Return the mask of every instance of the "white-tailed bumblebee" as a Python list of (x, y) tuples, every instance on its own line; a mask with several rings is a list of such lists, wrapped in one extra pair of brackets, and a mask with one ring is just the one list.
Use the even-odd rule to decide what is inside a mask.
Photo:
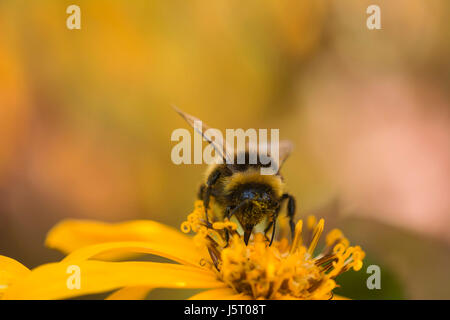
[[(230, 219), (234, 216), (242, 227), (245, 243), (247, 244), (256, 225), (264, 223), (264, 231), (265, 235), (272, 227), (272, 234), (270, 238), (270, 245), (274, 239), (276, 223), (283, 203), (287, 201), (287, 216), (292, 237), (294, 230), (295, 200), (293, 196), (285, 192), (285, 184), (279, 171), (292, 149), (292, 143), (288, 141), (279, 141), (279, 159), (277, 165), (277, 172), (271, 175), (261, 175), (261, 169), (270, 165), (263, 164), (259, 156), (254, 157), (253, 151), (258, 153), (259, 148), (249, 148), (249, 146), (244, 150), (230, 153), (226, 143), (212, 138), (208, 133), (209, 127), (198, 119), (175, 108), (178, 113), (209, 143), (213, 146), (217, 156), (223, 160), (215, 164), (210, 164), (206, 174), (205, 180), (201, 185), (198, 192), (198, 198), (204, 202), (205, 211), (209, 208), (211, 198), (214, 198), (213, 213), (213, 219), (220, 221), (226, 218)], [(243, 152), (245, 156), (245, 163), (239, 164), (237, 159)], [(210, 225), (208, 216), (205, 212), (206, 223)], [(202, 123), (200, 127), (194, 123)], [(250, 161), (250, 159), (257, 159), (257, 161)]]

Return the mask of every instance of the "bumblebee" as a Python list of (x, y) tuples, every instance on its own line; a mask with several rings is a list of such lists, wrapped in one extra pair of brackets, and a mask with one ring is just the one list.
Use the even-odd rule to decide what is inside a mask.
[[(262, 175), (260, 169), (270, 165), (261, 163), (260, 157), (256, 157), (257, 161), (254, 165), (249, 163), (253, 152), (258, 152), (257, 149), (248, 147), (244, 150), (235, 152), (231, 156), (227, 151), (227, 145), (221, 141), (217, 141), (207, 134), (209, 128), (203, 121), (201, 128), (193, 124), (200, 119), (185, 113), (175, 107), (173, 108), (213, 147), (217, 155), (224, 160), (216, 164), (211, 164), (207, 169), (204, 182), (200, 186), (198, 193), (198, 199), (203, 201), (207, 226), (211, 224), (207, 213), (212, 197), (214, 200), (213, 217), (219, 221), (235, 217), (243, 229), (244, 242), (247, 244), (256, 225), (264, 224), (264, 235), (272, 229), (269, 246), (273, 241), (276, 229), (276, 223), (283, 204), (287, 201), (287, 215), (292, 237), (295, 229), (294, 219), (296, 206), (295, 198), (285, 191), (285, 184), (279, 170), (292, 151), (293, 145), (290, 141), (279, 141), (279, 154), (278, 171), (272, 175)], [(243, 164), (239, 164), (237, 160), (242, 151), (246, 159)]]

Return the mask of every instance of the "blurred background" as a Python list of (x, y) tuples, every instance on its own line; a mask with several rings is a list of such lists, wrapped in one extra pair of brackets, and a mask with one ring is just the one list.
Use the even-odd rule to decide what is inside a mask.
[[(178, 227), (191, 209), (205, 165), (174, 165), (170, 160), (172, 130), (188, 127), (169, 105), (174, 104), (217, 128), (280, 128), (280, 138), (293, 140), (297, 147), (283, 169), (289, 191), (298, 198), (298, 218), (311, 214), (326, 217), (326, 228), (340, 227), (354, 244), (360, 244), (367, 253), (366, 265), (361, 271), (342, 276), (340, 293), (353, 298), (376, 299), (450, 299), (450, 89), (450, 2), (443, 0), (356, 0), (274, 1), (268, 0), (172, 1), (76, 1), (81, 10), (81, 30), (68, 30), (66, 8), (75, 1), (14, 1), (2, 0), (0, 4), (0, 254), (12, 257), (31, 267), (59, 259), (61, 255), (43, 247), (45, 235), (51, 227), (64, 218), (81, 218), (115, 222), (133, 219), (153, 219)], [(367, 290), (368, 264), (378, 264), (382, 269), (381, 290)], [(368, 30), (366, 9), (372, 3), (381, 7), (381, 30)], [(179, 292), (162, 290), (153, 294), (155, 298), (183, 298)]]

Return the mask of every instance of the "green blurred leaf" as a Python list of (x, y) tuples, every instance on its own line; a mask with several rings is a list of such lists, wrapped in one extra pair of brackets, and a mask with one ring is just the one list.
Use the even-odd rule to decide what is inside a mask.
[[(391, 270), (372, 257), (365, 257), (363, 267), (359, 272), (349, 271), (344, 273), (337, 278), (337, 284), (341, 286), (333, 291), (334, 293), (348, 298), (362, 300), (397, 299), (406, 299), (404, 287), (400, 282), (397, 275)], [(369, 289), (367, 286), (367, 280), (371, 275), (373, 273), (367, 273), (367, 268), (371, 265), (376, 265), (380, 267), (381, 271), (381, 289)]]

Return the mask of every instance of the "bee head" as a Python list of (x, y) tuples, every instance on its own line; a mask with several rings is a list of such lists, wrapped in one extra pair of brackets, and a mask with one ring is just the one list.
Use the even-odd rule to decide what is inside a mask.
[(240, 200), (243, 201), (251, 201), (252, 204), (261, 203), (268, 203), (272, 201), (272, 197), (270, 192), (267, 190), (259, 188), (248, 188), (250, 189), (243, 190), (241, 194), (240, 195)]
[(277, 206), (277, 203), (269, 190), (254, 188), (249, 188), (242, 192), (239, 197), (239, 204), (237, 207), (236, 215), (244, 231), (244, 241), (247, 245), (250, 237), (255, 226), (267, 216), (272, 214)]
[(247, 226), (245, 226), (244, 229), (244, 241), (246, 245), (247, 245), (251, 235), (253, 229), (253, 225), (251, 228), (247, 228)]

